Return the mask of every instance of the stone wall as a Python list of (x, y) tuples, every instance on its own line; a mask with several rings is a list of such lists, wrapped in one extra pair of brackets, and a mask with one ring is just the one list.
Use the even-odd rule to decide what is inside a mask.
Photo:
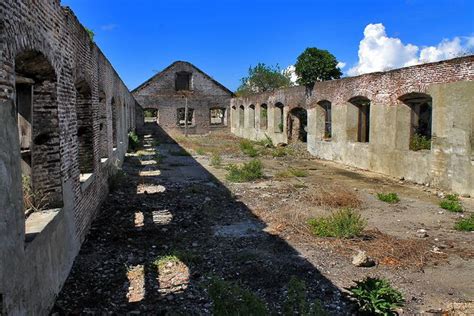
[[(474, 55), (445, 61), (421, 65), (384, 72), (317, 83), (312, 89), (297, 87), (259, 94), (244, 98), (234, 98), (231, 102), (231, 129), (234, 134), (250, 139), (257, 140), (268, 136), (276, 143), (287, 143), (293, 117), (289, 114), (300, 108), (306, 112), (307, 120), (307, 151), (320, 158), (339, 162), (352, 166), (437, 187), (462, 194), (474, 194)], [(408, 100), (415, 100), (419, 98), (429, 99), (432, 108), (431, 149), (414, 151), (409, 149), (413, 135), (410, 131), (413, 118), (413, 111)], [(368, 142), (358, 141), (361, 100), (370, 102)], [(325, 135), (326, 113), (324, 106), (326, 100), (330, 102), (332, 115), (331, 123), (332, 129), (331, 135)], [(263, 124), (262, 106), (267, 106), (267, 125)], [(283, 105), (283, 120), (279, 119), (280, 112), (278, 106)]]
[[(166, 132), (184, 132), (184, 126), (178, 122), (178, 109), (185, 108), (187, 102), (188, 109), (193, 109), (194, 115), (192, 122), (188, 128), (188, 133), (193, 134), (202, 134), (213, 130), (220, 129), (228, 130), (228, 110), (232, 93), (227, 89), (190, 63), (178, 61), (174, 63), (158, 74), (137, 88), (132, 92), (136, 99), (143, 109), (158, 109), (158, 123)], [(175, 82), (177, 73), (184, 72), (191, 74), (190, 90), (186, 91), (176, 91)], [(225, 112), (224, 124), (215, 125), (211, 125), (210, 110), (214, 108), (222, 108)]]
[[(108, 192), (108, 179), (121, 164), (128, 145), (127, 133), (135, 128), (135, 119), (142, 111), (114, 69), (69, 8), (62, 7), (59, 1), (6, 0), (0, 2), (0, 303), (0, 315), (47, 315), (68, 274), (74, 259), (98, 209)], [(22, 165), (26, 169), (31, 168), (31, 180), (33, 188), (42, 191), (49, 203), (25, 219), (23, 200)], [(25, 141), (20, 153), (17, 102), (25, 102), (26, 108), (31, 107), (33, 120), (22, 127), (31, 129), (31, 142)], [(21, 93), (32, 91), (30, 97), (21, 97)], [(27, 89), (16, 89), (20, 84), (27, 85)]]

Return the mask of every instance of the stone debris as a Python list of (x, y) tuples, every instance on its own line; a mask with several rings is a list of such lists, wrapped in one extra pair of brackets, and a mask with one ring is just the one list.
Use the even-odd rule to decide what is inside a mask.
[(367, 255), (365, 251), (360, 251), (359, 249), (359, 251), (354, 257), (353, 255), (352, 263), (354, 266), (361, 267), (372, 267), (376, 265), (376, 262)]

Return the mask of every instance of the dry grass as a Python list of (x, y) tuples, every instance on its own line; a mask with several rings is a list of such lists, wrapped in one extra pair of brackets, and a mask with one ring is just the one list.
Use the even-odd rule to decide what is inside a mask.
[(320, 184), (305, 191), (301, 199), (305, 201), (311, 205), (333, 208), (356, 208), (360, 207), (362, 203), (357, 194), (353, 191), (339, 185), (326, 185)]
[(232, 155), (239, 155), (240, 153), (239, 142), (241, 139), (237, 137), (230, 134), (221, 133), (209, 134), (211, 135), (198, 136), (192, 135), (194, 136), (185, 137), (181, 135), (173, 137), (179, 145), (189, 150), (198, 151), (203, 152), (207, 154)]

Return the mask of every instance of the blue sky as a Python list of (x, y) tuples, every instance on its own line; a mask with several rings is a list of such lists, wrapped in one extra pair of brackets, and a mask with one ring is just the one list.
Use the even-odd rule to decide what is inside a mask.
[(223, 0), (219, 1), (193, 0), (63, 0), (61, 4), (70, 6), (83, 24), (96, 32), (95, 41), (112, 63), (128, 87), (132, 89), (176, 60), (190, 61), (230, 89), (235, 90), (250, 66), (260, 62), (268, 64), (278, 64), (283, 68), (294, 63), (298, 55), (307, 47), (316, 47), (328, 50), (347, 65), (342, 69), (346, 73), (359, 62), (358, 53), (360, 43), (364, 36), (364, 30), (368, 24), (382, 23), (387, 36), (383, 35), (380, 25), (367, 43), (368, 51), (364, 52), (365, 64), (351, 73), (376, 70), (387, 65), (372, 65), (373, 56), (389, 60), (393, 58), (392, 68), (412, 64), (414, 49), (406, 44), (415, 44), (420, 52), (426, 46), (442, 49), (439, 45), (443, 39), (450, 41), (461, 36), (463, 46), (474, 45), (474, 0), (406, 0), (402, 1), (364, 0), (360, 1), (338, 0), (325, 1), (283, 0)]

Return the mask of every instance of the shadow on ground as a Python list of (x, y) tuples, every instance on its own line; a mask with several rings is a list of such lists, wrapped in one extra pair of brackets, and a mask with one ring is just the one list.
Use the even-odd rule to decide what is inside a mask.
[[(68, 278), (54, 306), (53, 313), (66, 314), (106, 313), (129, 314), (212, 314), (212, 303), (208, 293), (209, 278), (214, 277), (238, 283), (242, 287), (250, 290), (265, 302), (272, 312), (279, 313), (287, 296), (285, 292), (292, 275), (306, 282), (309, 301), (320, 299), (330, 314), (347, 314), (349, 305), (341, 292), (310, 263), (282, 239), (267, 232), (264, 223), (254, 216), (252, 211), (192, 157), (185, 154), (183, 149), (155, 124), (150, 123), (145, 125), (144, 142), (145, 148), (156, 148), (159, 155), (128, 156), (123, 166), (126, 176), (117, 189), (110, 194), (93, 225)], [(174, 256), (160, 260), (164, 256)]]

